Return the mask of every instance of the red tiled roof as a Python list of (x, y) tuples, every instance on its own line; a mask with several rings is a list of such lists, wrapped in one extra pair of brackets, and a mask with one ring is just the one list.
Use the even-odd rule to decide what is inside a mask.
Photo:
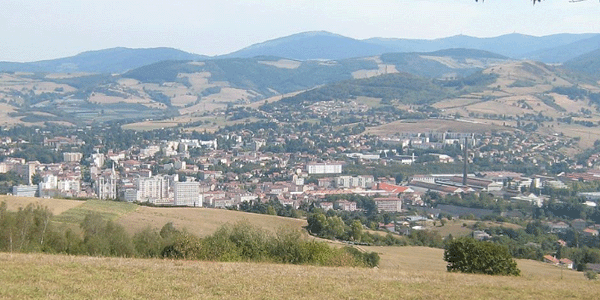
[(562, 258), (561, 260), (560, 258), (560, 263), (565, 264), (573, 264), (573, 261), (569, 260), (571, 259), (566, 258)]
[(558, 264), (559, 262), (559, 260), (554, 257), (550, 255), (546, 255), (542, 257), (544, 258), (544, 259), (552, 263)]
[(385, 183), (379, 183), (378, 185), (378, 189), (379, 189), (394, 193), (402, 193), (408, 190), (410, 188), (408, 187), (402, 186), (389, 184)]

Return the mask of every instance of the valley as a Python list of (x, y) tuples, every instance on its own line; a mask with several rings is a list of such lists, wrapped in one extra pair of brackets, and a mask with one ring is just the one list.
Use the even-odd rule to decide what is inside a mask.
[(598, 299), (600, 294), (600, 31), (598, 0), (408, 1), (36, 1), (0, 1), (0, 185), (0, 299)]
[[(0, 275), (0, 296), (59, 298), (66, 294), (95, 299), (99, 290), (108, 290), (108, 298), (280, 298), (282, 292), (289, 298), (482, 298), (594, 298), (598, 288), (593, 278), (600, 264), (599, 245), (600, 89), (596, 52), (590, 50), (598, 36), (585, 34), (536, 37), (513, 34), (483, 39), (460, 36), (439, 40), (353, 39), (325, 32), (310, 32), (268, 41), (224, 55), (210, 57), (168, 48), (98, 50), (46, 62), (0, 63), (0, 240), (1, 258), (8, 271)], [(517, 260), (521, 276), (490, 276), (447, 272), (443, 249), (464, 239), (506, 251), (505, 261)], [(511, 41), (527, 41), (517, 50)], [(577, 46), (582, 48), (567, 54), (563, 49)]]

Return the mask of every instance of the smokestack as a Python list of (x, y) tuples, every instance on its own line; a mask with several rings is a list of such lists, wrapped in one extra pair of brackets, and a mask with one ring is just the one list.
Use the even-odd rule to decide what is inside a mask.
[(464, 148), (464, 152), (463, 157), (464, 161), (463, 176), (463, 183), (462, 181), (463, 186), (466, 186), (467, 185), (467, 181), (468, 163), (468, 137), (465, 137)]

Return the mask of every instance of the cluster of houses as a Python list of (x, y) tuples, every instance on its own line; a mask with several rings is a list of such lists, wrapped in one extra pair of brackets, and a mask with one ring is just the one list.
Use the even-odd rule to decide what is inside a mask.
[(559, 259), (554, 256), (550, 255), (546, 255), (543, 257), (543, 261), (550, 264), (562, 267), (568, 269), (573, 269), (574, 265), (573, 261), (567, 258), (561, 258)]
[[(63, 152), (63, 163), (45, 164), (10, 158), (0, 164), (0, 172), (15, 171), (27, 178), (27, 185), (13, 187), (13, 195), (49, 197), (96, 197), (102, 199), (119, 199), (131, 202), (145, 202), (157, 205), (228, 207), (240, 205), (243, 201), (253, 201), (277, 199), (283, 204), (297, 208), (304, 202), (319, 201), (327, 195), (352, 194), (375, 197), (375, 201), (381, 211), (395, 212), (402, 211), (402, 204), (423, 205), (422, 195), (428, 192), (451, 194), (485, 192), (499, 196), (509, 194), (514, 201), (528, 201), (533, 205), (542, 206), (543, 198), (533, 194), (522, 194), (518, 192), (521, 187), (543, 186), (554, 183), (555, 179), (538, 176), (530, 179), (513, 172), (493, 172), (470, 174), (466, 178), (461, 174), (436, 174), (414, 175), (403, 185), (397, 185), (393, 178), (376, 178), (371, 175), (343, 175), (344, 162), (329, 161), (289, 164), (289, 154), (270, 155), (253, 151), (233, 153), (215, 149), (216, 141), (181, 140), (163, 142), (159, 145), (151, 145), (144, 148), (118, 152), (109, 151), (105, 154), (97, 152), (84, 158), (82, 153)], [(241, 165), (248, 164), (269, 165), (284, 168), (285, 172), (266, 175), (255, 170), (241, 174), (216, 170), (216, 165), (229, 166), (236, 164)], [(196, 147), (208, 149), (203, 156), (191, 158), (188, 151)], [(88, 182), (83, 180), (81, 161), (88, 161), (90, 173)], [(325, 203), (323, 207), (350, 210), (356, 209), (344, 203), (334, 205)], [(167, 163), (160, 163), (153, 158), (159, 152), (169, 159)], [(34, 186), (32, 180), (33, 174), (40, 174), (40, 179)], [(304, 183), (310, 177), (317, 178), (315, 183)]]
[[(537, 176), (529, 178), (513, 172), (490, 172), (470, 174), (430, 174), (414, 175), (401, 186), (392, 178), (376, 178), (371, 175), (353, 175), (344, 173), (345, 162), (321, 159), (314, 155), (294, 153), (267, 153), (259, 151), (267, 141), (258, 137), (233, 134), (225, 137), (236, 151), (219, 150), (217, 140), (180, 139), (173, 141), (164, 141), (123, 151), (114, 151), (97, 147), (98, 151), (86, 157), (81, 153), (64, 151), (62, 163), (44, 164), (9, 158), (0, 164), (0, 172), (13, 171), (24, 177), (27, 184), (13, 187), (13, 195), (49, 197), (96, 197), (102, 199), (118, 199), (131, 202), (144, 202), (160, 205), (227, 207), (237, 206), (246, 201), (265, 201), (276, 199), (283, 204), (298, 208), (302, 203), (319, 202), (328, 195), (354, 194), (374, 197), (380, 211), (401, 212), (403, 205), (423, 205), (422, 196), (427, 193), (455, 194), (484, 192), (518, 201), (524, 201), (540, 207), (545, 199), (536, 194), (520, 192), (533, 187), (565, 188), (564, 183), (551, 177)], [(424, 147), (428, 149), (460, 144), (466, 140), (470, 148), (482, 142), (501, 145), (505, 137), (485, 137), (481, 140), (471, 133), (431, 133), (401, 133), (392, 138), (380, 138), (388, 145), (413, 148)], [(399, 159), (411, 164), (415, 162), (415, 155), (396, 155), (393, 148), (387, 152), (373, 153), (363, 152), (345, 154), (350, 159), (385, 162), (390, 159)], [(75, 136), (66, 137), (44, 138), (44, 145), (57, 150), (75, 149), (84, 143)], [(326, 208), (350, 210), (356, 209), (351, 204), (342, 203), (321, 204)], [(357, 136), (351, 141), (357, 150), (364, 149), (368, 138)], [(249, 165), (254, 166), (242, 172), (232, 172)], [(203, 150), (191, 156), (189, 151), (199, 148)], [(450, 161), (443, 155), (437, 155), (440, 161)], [(480, 155), (484, 152), (474, 150), (472, 155)], [(37, 181), (33, 183), (33, 174), (38, 174)], [(81, 162), (86, 162), (87, 168), (82, 168)], [(589, 202), (595, 204), (599, 197)], [(84, 169), (90, 173), (83, 174)], [(275, 169), (279, 171), (266, 172)]]

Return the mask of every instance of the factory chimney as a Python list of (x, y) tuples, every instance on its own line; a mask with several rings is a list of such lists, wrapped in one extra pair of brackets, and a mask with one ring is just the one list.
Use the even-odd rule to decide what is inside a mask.
[(468, 163), (468, 137), (465, 137), (464, 147), (463, 161), (464, 159), (463, 176), (463, 183), (462, 181), (463, 186), (466, 186), (467, 184)]

